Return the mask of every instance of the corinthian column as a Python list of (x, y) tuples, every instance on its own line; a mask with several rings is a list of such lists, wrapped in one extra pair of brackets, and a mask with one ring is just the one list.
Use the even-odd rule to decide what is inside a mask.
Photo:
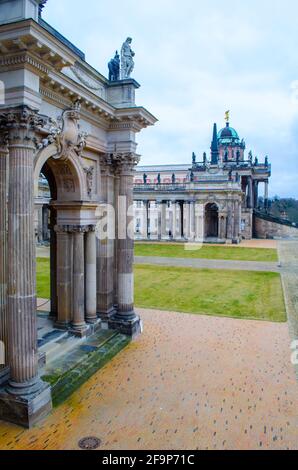
[(141, 330), (140, 318), (136, 314), (134, 310), (134, 284), (133, 265), (134, 253), (133, 194), (133, 187), (134, 169), (139, 160), (137, 156), (133, 154), (123, 154), (114, 156), (114, 160), (118, 167), (120, 179), (118, 209), (117, 260), (118, 298), (118, 304), (117, 313), (114, 317), (111, 323), (111, 327), (131, 336), (135, 336), (139, 334)]
[(85, 228), (80, 226), (69, 229), (73, 234), (73, 292), (72, 305), (73, 309), (72, 328), (73, 332), (79, 336), (85, 336), (87, 328), (85, 321), (85, 270), (84, 247)]
[(0, 383), (7, 378), (7, 369), (4, 365), (7, 364), (8, 352), (8, 334), (7, 301), (7, 202), (8, 180), (8, 137), (6, 133), (0, 134), (0, 340), (2, 343), (0, 346)]
[(11, 421), (29, 426), (42, 416), (48, 413), (51, 407), (50, 388), (40, 380), (38, 372), (36, 293), (35, 247), (34, 238), (34, 183), (33, 179), (34, 169), (34, 132), (37, 121), (37, 115), (26, 107), (21, 107), (7, 114), (5, 118), (5, 123), (9, 133), (9, 181), (8, 204), (8, 345), (10, 373), (10, 380), (7, 389), (8, 395), (5, 399), (0, 393), (0, 416)]
[(106, 321), (110, 319), (115, 313), (114, 305), (116, 298), (115, 264), (114, 259), (117, 254), (115, 248), (115, 205), (114, 190), (118, 192), (118, 177), (114, 173), (114, 168), (112, 156), (106, 155), (103, 160), (101, 171), (101, 198), (104, 203), (100, 206), (102, 219), (98, 223), (97, 238), (96, 242), (97, 248), (97, 313), (101, 320)]

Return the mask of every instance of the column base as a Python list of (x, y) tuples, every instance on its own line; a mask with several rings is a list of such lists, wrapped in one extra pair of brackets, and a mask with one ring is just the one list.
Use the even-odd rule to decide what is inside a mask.
[(26, 428), (30, 428), (36, 424), (40, 420), (46, 417), (52, 411), (51, 387), (47, 384), (41, 381), (38, 382), (39, 387), (29, 394), (19, 395), (20, 390), (17, 390), (17, 394), (14, 394), (14, 387), (0, 387), (0, 419)]
[(104, 312), (98, 312), (98, 316), (103, 322), (107, 322), (113, 318), (116, 314), (116, 311), (114, 307), (111, 307), (111, 308)]
[(117, 313), (108, 323), (111, 330), (116, 330), (125, 335), (129, 336), (133, 339), (136, 339), (143, 331), (143, 327), (142, 322), (139, 316), (137, 316), (134, 312), (130, 315), (134, 315), (133, 317), (124, 315)]
[(77, 337), (81, 338), (85, 338), (87, 336), (90, 329), (88, 326), (89, 325), (85, 325), (81, 327), (76, 327), (72, 326), (70, 327), (69, 332), (70, 333)]

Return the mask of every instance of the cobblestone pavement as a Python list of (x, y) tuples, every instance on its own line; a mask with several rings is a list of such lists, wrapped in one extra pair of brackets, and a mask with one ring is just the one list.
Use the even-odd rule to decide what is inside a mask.
[[(279, 241), (278, 250), (281, 268), (282, 268), (282, 281), (285, 299), (287, 313), (291, 339), (298, 341), (298, 241)], [(297, 365), (296, 370), (297, 380), (298, 378), (298, 367)]]
[(0, 421), (0, 449), (77, 449), (79, 439), (86, 436), (96, 436), (102, 440), (102, 449), (150, 449), (298, 449), (298, 386), (290, 360), (289, 337), (287, 324), (239, 320), (144, 310), (139, 310), (144, 322), (144, 333), (136, 342), (132, 343), (106, 366), (97, 373), (66, 402), (54, 411), (49, 418), (30, 431)]
[(135, 256), (135, 264), (146, 264), (164, 266), (199, 268), (230, 270), (252, 271), (271, 272), (281, 272), (277, 262), (259, 262), (245, 261), (202, 259), (174, 258), (156, 257)]

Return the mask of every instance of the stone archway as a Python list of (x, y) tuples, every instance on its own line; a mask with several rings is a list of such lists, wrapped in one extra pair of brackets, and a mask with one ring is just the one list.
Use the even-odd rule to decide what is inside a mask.
[(208, 203), (205, 207), (205, 237), (208, 238), (218, 238), (219, 234), (219, 211), (218, 207), (216, 203)]
[(35, 192), (40, 172), (45, 176), (49, 184), (51, 196), (50, 209), (50, 264), (51, 318), (55, 321), (55, 326), (61, 329), (69, 329), (78, 336), (84, 336), (87, 332), (89, 324), (97, 323), (96, 304), (96, 241), (95, 234), (96, 216), (95, 216), (97, 205), (88, 201), (86, 179), (83, 169), (78, 156), (70, 154), (67, 158), (54, 158), (56, 151), (56, 146), (49, 146), (38, 154), (35, 161), (34, 180)]

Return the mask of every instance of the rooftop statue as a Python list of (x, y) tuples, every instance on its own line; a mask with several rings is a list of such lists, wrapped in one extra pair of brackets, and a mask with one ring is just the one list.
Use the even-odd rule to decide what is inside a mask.
[(109, 64), (108, 62), (109, 74), (109, 80), (112, 81), (116, 81), (120, 80), (120, 57), (118, 53), (118, 51), (116, 51), (114, 58), (110, 60)]
[(125, 42), (123, 44), (121, 50), (121, 79), (126, 79), (130, 78), (132, 73), (134, 69), (135, 64), (133, 59), (135, 55), (131, 48), (132, 39), (131, 38), (127, 38)]

